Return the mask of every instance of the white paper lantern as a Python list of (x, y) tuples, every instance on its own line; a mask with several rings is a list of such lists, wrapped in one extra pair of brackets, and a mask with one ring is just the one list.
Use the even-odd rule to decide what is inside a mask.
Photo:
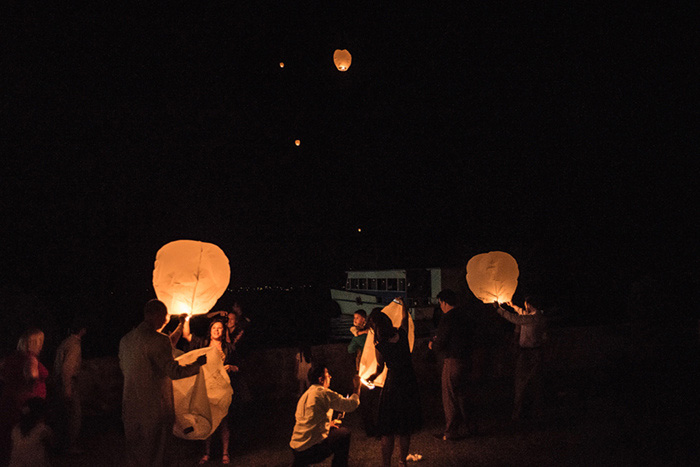
[(467, 273), (466, 278), (469, 287), (476, 297), (486, 303), (492, 303), (496, 301), (500, 303), (511, 301), (517, 287), (519, 272), (516, 260), (508, 253), (496, 251), (477, 255), (470, 259), (466, 268)]
[(228, 259), (222, 250), (214, 244), (190, 240), (178, 240), (165, 245), (157, 252), (153, 274), (153, 284), (157, 297), (167, 306), (169, 314), (174, 315), (185, 313), (192, 315), (204, 314), (211, 310), (228, 287), (230, 279), (230, 268)]

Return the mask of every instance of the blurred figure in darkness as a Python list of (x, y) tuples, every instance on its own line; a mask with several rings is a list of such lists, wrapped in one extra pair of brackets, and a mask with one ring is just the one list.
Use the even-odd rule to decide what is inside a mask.
[(57, 350), (54, 363), (54, 372), (53, 376), (56, 390), (56, 401), (57, 423), (55, 427), (58, 437), (58, 449), (70, 454), (83, 452), (76, 445), (81, 426), (82, 413), (80, 391), (78, 383), (78, 377), (82, 364), (82, 351), (81, 342), (88, 329), (81, 321), (77, 321), (70, 327), (70, 335), (62, 341)]
[(17, 351), (6, 358), (0, 366), (0, 379), (2, 383), (2, 391), (0, 395), (0, 465), (4, 465), (8, 462), (11, 446), (11, 432), (14, 426), (19, 422), (22, 409), (26, 401), (32, 398), (46, 399), (47, 392), (46, 383), (48, 376), (48, 371), (38, 358), (43, 348), (44, 342), (44, 334), (40, 329), (32, 328), (25, 332), (20, 338), (17, 345)]
[(12, 452), (9, 467), (46, 467), (50, 465), (47, 453), (52, 443), (52, 430), (45, 424), (46, 402), (43, 398), (31, 398), (23, 405), (19, 422), (13, 429), (11, 434), (12, 442)]

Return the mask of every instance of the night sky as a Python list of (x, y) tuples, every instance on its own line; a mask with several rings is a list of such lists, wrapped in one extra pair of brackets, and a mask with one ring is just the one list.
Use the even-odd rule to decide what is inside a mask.
[[(65, 309), (123, 293), (148, 298), (155, 251), (170, 240), (193, 239), (216, 243), (228, 254), (232, 268), (232, 288), (263, 285), (326, 285), (341, 281), (346, 268), (464, 266), (472, 255), (492, 250), (509, 251), (520, 263), (522, 284), (535, 284), (551, 295), (602, 304), (613, 290), (621, 304), (631, 283), (646, 276), (666, 298), (697, 289), (696, 175), (697, 111), (690, 97), (697, 89), (697, 50), (690, 53), (692, 8), (627, 9), (602, 3), (581, 8), (566, 2), (513, 7), (485, 2), (455, 2), (448, 7), (426, 2), (410, 9), (398, 2), (191, 2), (185, 7), (123, 9), (114, 2), (90, 2), (67, 9), (32, 1), (3, 7), (1, 100), (3, 165), (1, 194), (3, 293), (49, 298)], [(352, 65), (346, 73), (337, 72), (331, 59), (335, 48), (352, 52)]]

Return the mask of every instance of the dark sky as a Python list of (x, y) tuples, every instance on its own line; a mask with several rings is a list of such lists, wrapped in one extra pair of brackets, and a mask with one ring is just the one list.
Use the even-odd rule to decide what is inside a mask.
[[(212, 242), (223, 248), (232, 263), (232, 287), (271, 283), (291, 284), (334, 279), (346, 268), (464, 265), (473, 254), (498, 249), (511, 252), (521, 262), (543, 274), (594, 275), (614, 267), (624, 279), (661, 268), (666, 275), (681, 262), (685, 274), (697, 264), (697, 232), (691, 229), (696, 196), (697, 113), (689, 98), (696, 83), (697, 50), (689, 54), (690, 8), (628, 9), (590, 3), (584, 8), (561, 2), (514, 7), (486, 2), (456, 2), (448, 7), (426, 2), (414, 9), (391, 2), (191, 2), (185, 7), (123, 9), (114, 2), (88, 2), (70, 9), (30, 2), (2, 7), (2, 205), (4, 282), (37, 293), (82, 294), (149, 288), (154, 254), (164, 243), (182, 238)], [(337, 72), (331, 59), (335, 48), (346, 48), (354, 55), (350, 70)]]

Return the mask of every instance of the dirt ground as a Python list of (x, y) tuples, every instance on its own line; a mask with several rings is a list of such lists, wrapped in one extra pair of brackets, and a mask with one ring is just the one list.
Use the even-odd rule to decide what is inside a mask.
[[(412, 437), (410, 452), (423, 455), (421, 461), (408, 463), (426, 466), (455, 466), (478, 465), (488, 466), (635, 465), (699, 465), (698, 406), (698, 350), (676, 356), (672, 362), (659, 362), (600, 370), (592, 369), (584, 374), (549, 375), (547, 381), (547, 414), (540, 422), (515, 425), (509, 421), (512, 399), (512, 380), (493, 381), (485, 390), (488, 403), (479, 404), (480, 434), (475, 437), (446, 442), (435, 439), (432, 434), (440, 431), (443, 419), (438, 382), (423, 382), (421, 397), (424, 428)], [(288, 444), (294, 421), (295, 399), (282, 401), (255, 401), (242, 416), (231, 445), (231, 465), (248, 466), (288, 466), (292, 459)], [(54, 458), (55, 466), (123, 465), (123, 437), (120, 420), (116, 416), (85, 420), (82, 438), (85, 454)], [(363, 434), (359, 413), (346, 414), (345, 423), (352, 431), (350, 466), (380, 466), (380, 442)], [(195, 465), (200, 457), (203, 442), (176, 440), (171, 448), (175, 466)], [(220, 465), (220, 455), (215, 446), (213, 459), (207, 465)], [(319, 465), (332, 465), (330, 459)]]

